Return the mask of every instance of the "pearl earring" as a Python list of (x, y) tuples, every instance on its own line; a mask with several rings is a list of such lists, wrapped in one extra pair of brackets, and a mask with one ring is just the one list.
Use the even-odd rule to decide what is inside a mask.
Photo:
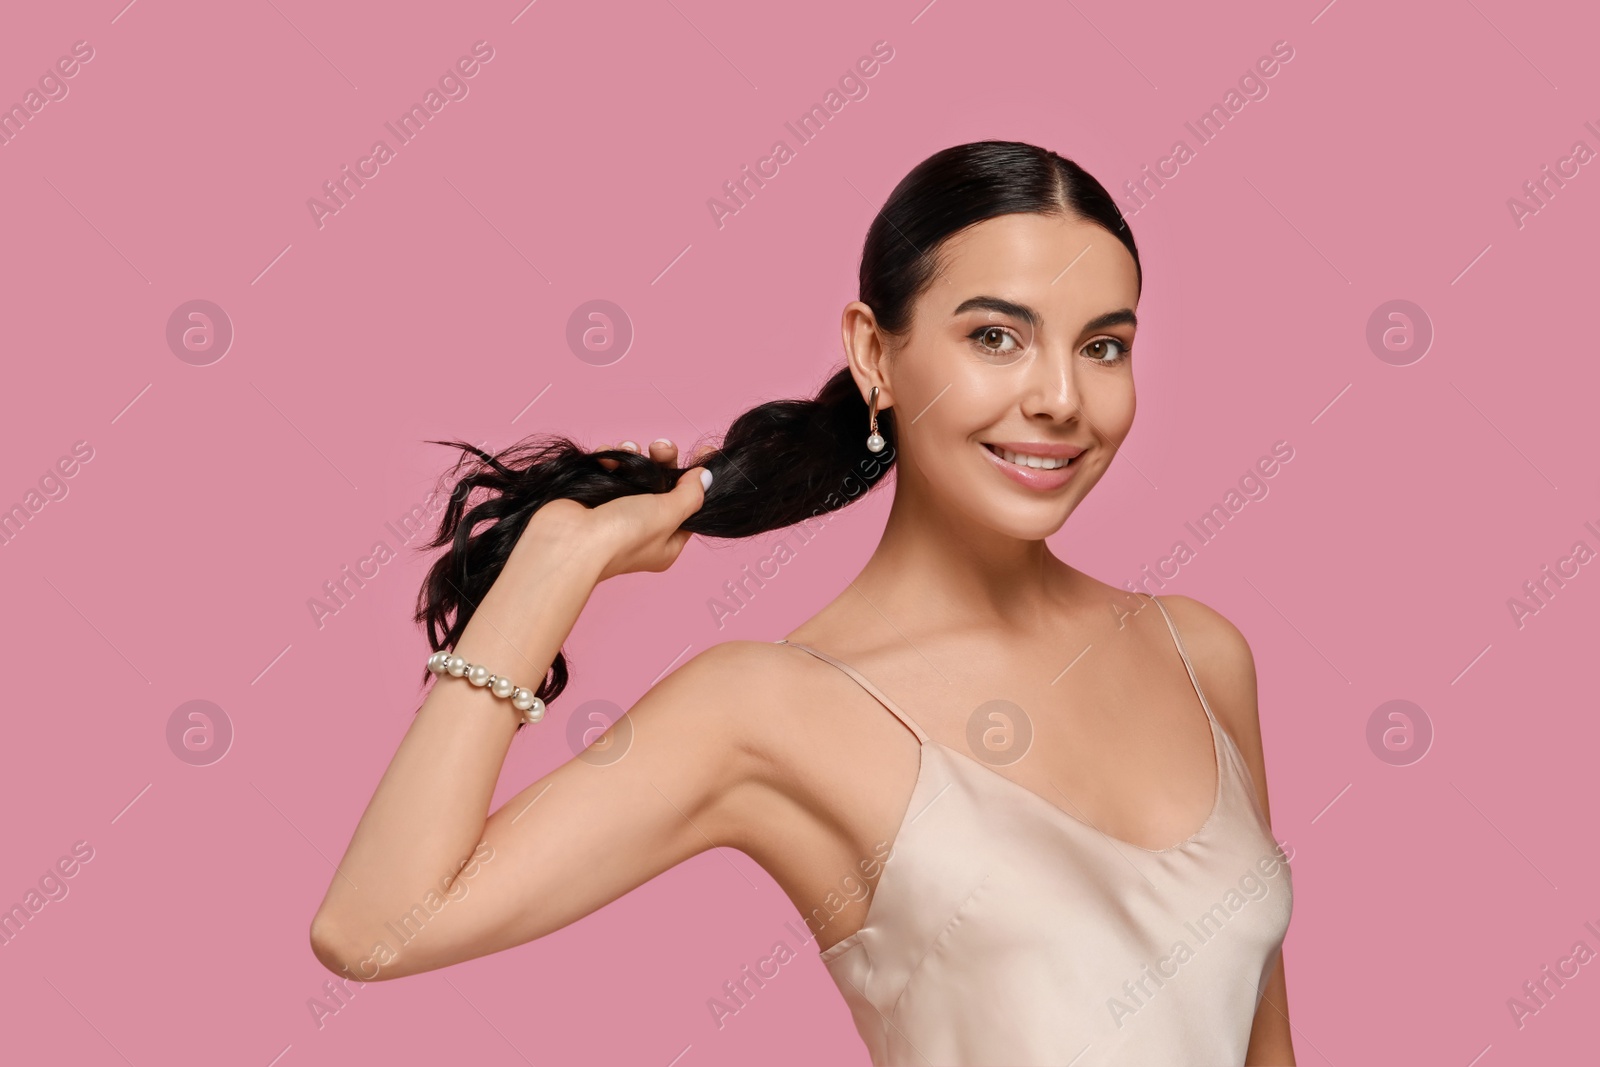
[(886, 444), (885, 439), (878, 433), (877, 416), (879, 386), (871, 386), (869, 397), (870, 417), (870, 434), (866, 441), (869, 451), (875, 453), (881, 452)]

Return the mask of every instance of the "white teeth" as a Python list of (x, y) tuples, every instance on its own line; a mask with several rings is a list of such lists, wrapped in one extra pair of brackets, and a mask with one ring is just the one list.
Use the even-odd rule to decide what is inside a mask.
[(990, 446), (992, 450), (1003, 459), (1015, 465), (1047, 470), (1058, 469), (1067, 465), (1070, 461), (1063, 457), (1053, 457), (1049, 458), (1013, 452), (996, 447)]

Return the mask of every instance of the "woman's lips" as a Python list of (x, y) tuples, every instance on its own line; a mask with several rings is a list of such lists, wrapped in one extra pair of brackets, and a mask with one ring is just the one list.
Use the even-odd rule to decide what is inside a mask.
[(1034, 490), (1045, 491), (1057, 489), (1067, 484), (1072, 478), (1079, 464), (1079, 458), (1075, 457), (1065, 466), (1055, 469), (1044, 469), (1018, 465), (1005, 460), (985, 444), (981, 449), (992, 463), (1005, 475), (1018, 483)]

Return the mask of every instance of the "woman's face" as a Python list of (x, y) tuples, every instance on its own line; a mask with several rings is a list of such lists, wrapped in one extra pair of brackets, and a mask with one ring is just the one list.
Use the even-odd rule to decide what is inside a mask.
[(978, 223), (944, 242), (940, 258), (946, 265), (917, 302), (910, 331), (880, 367), (883, 383), (879, 403), (895, 408), (897, 491), (931, 495), (940, 514), (955, 510), (996, 531), (1019, 539), (1038, 540), (1055, 532), (1104, 473), (1133, 424), (1136, 402), (1131, 358), (1139, 280), (1133, 257), (1117, 239), (1097, 224), (1056, 216), (1009, 214)]

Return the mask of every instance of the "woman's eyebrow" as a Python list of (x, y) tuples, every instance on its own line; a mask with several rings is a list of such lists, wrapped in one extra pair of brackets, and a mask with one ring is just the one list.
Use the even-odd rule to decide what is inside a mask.
[[(957, 306), (951, 314), (958, 315), (970, 310), (987, 310), (1017, 318), (1036, 328), (1042, 320), (1042, 316), (1029, 306), (993, 296), (982, 295), (969, 298)], [(1127, 325), (1137, 327), (1137, 318), (1132, 308), (1123, 308), (1099, 315), (1083, 325), (1083, 331), (1091, 331), (1117, 325)]]
[(1137, 327), (1137, 319), (1133, 310), (1129, 308), (1122, 308), (1096, 317), (1085, 324), (1084, 331), (1091, 331), (1117, 325), (1126, 325)]
[(970, 310), (988, 310), (1020, 319), (1035, 327), (1040, 323), (1042, 316), (1029, 306), (992, 296), (975, 296), (965, 300), (953, 310), (952, 315), (959, 315)]

